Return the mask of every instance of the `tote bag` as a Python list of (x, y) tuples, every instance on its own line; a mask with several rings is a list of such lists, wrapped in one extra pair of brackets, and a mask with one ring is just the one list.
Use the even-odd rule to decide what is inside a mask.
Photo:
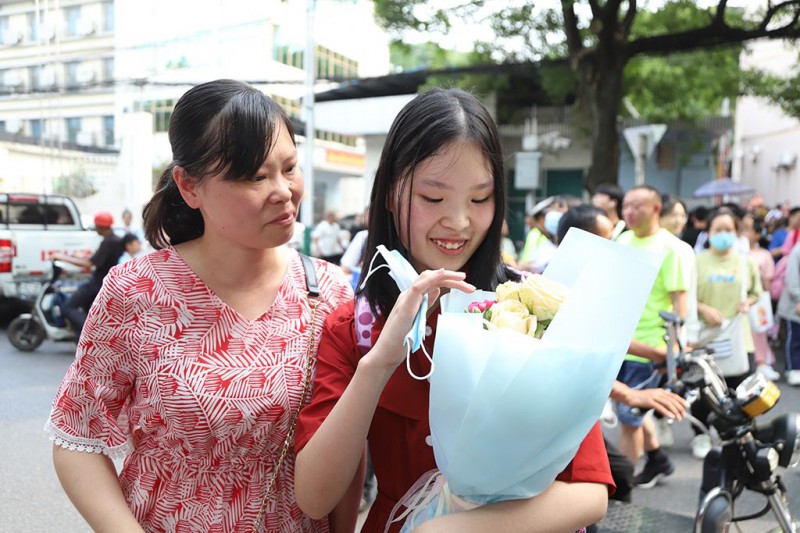
[(774, 319), (772, 307), (771, 296), (769, 292), (763, 291), (757, 302), (751, 306), (748, 312), (753, 333), (763, 333), (773, 327), (774, 323)]
[(750, 369), (748, 354), (744, 340), (743, 320), (747, 319), (746, 315), (740, 313), (731, 319), (723, 321), (721, 325), (713, 327), (703, 326), (700, 335), (700, 346), (713, 349), (715, 362), (725, 376), (733, 376), (747, 373)]

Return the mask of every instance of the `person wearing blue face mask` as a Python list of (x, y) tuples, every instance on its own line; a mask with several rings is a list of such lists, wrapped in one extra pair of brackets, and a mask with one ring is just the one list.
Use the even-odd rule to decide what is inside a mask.
[[(736, 388), (750, 373), (747, 354), (754, 351), (753, 341), (749, 320), (746, 314), (750, 306), (758, 300), (762, 290), (759, 272), (752, 259), (741, 254), (736, 246), (740, 228), (740, 220), (732, 210), (721, 208), (712, 213), (708, 221), (709, 249), (697, 255), (697, 311), (701, 322), (700, 343), (704, 344), (705, 332), (719, 326), (723, 330), (738, 317), (741, 326), (735, 334), (740, 336), (746, 352), (739, 350), (725, 358), (722, 352), (714, 354), (729, 387)], [(699, 401), (692, 405), (692, 414), (705, 423), (709, 413)]]

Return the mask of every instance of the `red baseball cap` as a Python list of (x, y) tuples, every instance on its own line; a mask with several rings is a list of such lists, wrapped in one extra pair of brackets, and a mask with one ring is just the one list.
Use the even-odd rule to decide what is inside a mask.
[(112, 214), (106, 211), (102, 211), (97, 213), (94, 217), (94, 223), (95, 227), (101, 227), (108, 228), (112, 227), (113, 223), (113, 218)]

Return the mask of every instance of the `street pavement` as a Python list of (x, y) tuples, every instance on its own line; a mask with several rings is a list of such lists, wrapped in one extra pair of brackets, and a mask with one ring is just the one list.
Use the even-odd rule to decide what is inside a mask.
[[(0, 464), (0, 533), (74, 532), (79, 533), (91, 531), (71, 505), (61, 489), (53, 469), (51, 459), (51, 444), (43, 430), (55, 391), (73, 358), (74, 345), (70, 343), (59, 344), (46, 342), (34, 353), (20, 353), (9, 344), (4, 329), (0, 329)], [(676, 466), (675, 473), (662, 484), (650, 490), (635, 490), (632, 501), (638, 505), (688, 516), (694, 515), (703, 464), (691, 456), (689, 442), (691, 433), (687, 422), (674, 424), (675, 444), (668, 451)], [(800, 388), (791, 388), (780, 382), (783, 397), (766, 419), (791, 410), (800, 410)], [(800, 468), (785, 473), (793, 515), (800, 518)], [(757, 533), (767, 531), (775, 525), (769, 516), (741, 526), (741, 531)], [(764, 500), (760, 498), (744, 498), (737, 510), (742, 512), (759, 508)], [(615, 430), (608, 430), (611, 440), (616, 441)]]

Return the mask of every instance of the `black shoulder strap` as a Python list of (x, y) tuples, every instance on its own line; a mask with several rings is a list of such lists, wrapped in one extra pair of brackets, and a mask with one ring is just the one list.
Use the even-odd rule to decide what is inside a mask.
[(316, 272), (313, 263), (309, 257), (303, 254), (299, 254), (305, 273), (306, 281), (306, 285), (309, 295), (313, 297), (318, 297), (320, 293)]

